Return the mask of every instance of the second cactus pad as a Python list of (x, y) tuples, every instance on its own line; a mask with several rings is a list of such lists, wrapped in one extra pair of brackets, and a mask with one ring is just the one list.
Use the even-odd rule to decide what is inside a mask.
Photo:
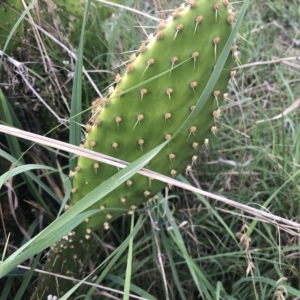
[[(130, 57), (123, 75), (117, 75), (114, 90), (107, 98), (95, 100), (91, 122), (87, 126), (88, 133), (85, 148), (131, 162), (171, 137), (178, 129), (188, 116), (205, 88), (231, 32), (233, 17), (228, 11), (229, 1), (193, 0), (176, 10), (169, 19), (159, 24), (157, 30), (147, 43), (142, 43), (138, 51)], [(223, 98), (223, 93), (232, 74), (233, 56), (230, 52), (220, 77), (209, 99), (189, 128), (177, 136), (152, 160), (147, 164), (147, 168), (165, 175), (174, 177), (182, 172), (191, 170), (194, 164), (199, 158), (199, 149), (208, 142), (208, 135), (216, 132), (216, 121), (220, 114), (219, 106)], [(79, 227), (78, 231), (93, 230), (102, 226), (108, 228), (111, 221), (126, 212), (131, 213), (140, 204), (151, 198), (164, 187), (164, 183), (140, 175), (136, 175), (102, 199), (92, 209), (101, 209), (99, 213)], [(117, 168), (80, 156), (73, 178), (73, 190), (71, 205), (75, 203), (97, 186), (118, 172)]]

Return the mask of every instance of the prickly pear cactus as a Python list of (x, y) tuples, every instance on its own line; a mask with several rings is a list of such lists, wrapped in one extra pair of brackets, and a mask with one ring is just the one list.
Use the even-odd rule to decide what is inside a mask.
[[(170, 18), (160, 24), (150, 41), (142, 44), (136, 53), (129, 58), (124, 74), (116, 76), (114, 90), (106, 99), (98, 99), (93, 102), (93, 115), (90, 123), (85, 126), (88, 134), (84, 147), (108, 155), (131, 162), (171, 137), (192, 111), (207, 83), (232, 30), (233, 17), (228, 11), (229, 1), (191, 0), (173, 12)], [(44, 269), (57, 273), (79, 278), (92, 230), (100, 228), (109, 229), (112, 221), (125, 213), (132, 214), (138, 206), (152, 198), (164, 187), (164, 183), (137, 174), (97, 203), (92, 209), (100, 209), (98, 213), (79, 226), (69, 235), (53, 246)], [(189, 128), (176, 137), (153, 159), (148, 163), (147, 168), (168, 176), (174, 177), (182, 172), (190, 172), (199, 159), (199, 151), (201, 147), (208, 147), (209, 138), (216, 133), (218, 119), (220, 115), (219, 107), (224, 97), (224, 92), (229, 80), (235, 74), (232, 70), (236, 47), (233, 45), (219, 79), (209, 99)], [(71, 206), (97, 186), (118, 172), (117, 168), (80, 156), (76, 169), (71, 172), (73, 183)], [(35, 299), (40, 299), (47, 294), (63, 295), (70, 287), (67, 281), (56, 281), (54, 276), (41, 275)], [(164, 72), (163, 76), (156, 76)]]

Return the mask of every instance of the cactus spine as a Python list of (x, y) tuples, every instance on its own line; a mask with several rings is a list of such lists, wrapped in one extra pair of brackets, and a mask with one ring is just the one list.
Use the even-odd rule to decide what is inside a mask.
[[(88, 134), (84, 147), (131, 162), (171, 137), (189, 115), (207, 84), (215, 66), (231, 32), (233, 17), (227, 10), (229, 5), (228, 1), (193, 0), (176, 10), (168, 20), (160, 24), (152, 39), (147, 44), (142, 43), (138, 51), (128, 61), (124, 74), (116, 76), (114, 91), (104, 99), (98, 99), (93, 102), (93, 115), (90, 123), (86, 127)], [(126, 212), (131, 215), (137, 206), (151, 199), (164, 187), (164, 183), (137, 174), (97, 203), (92, 209), (100, 209), (98, 213), (76, 228), (69, 239), (63, 239), (53, 246), (44, 269), (57, 273), (78, 277), (83, 264), (84, 256), (78, 257), (88, 245), (92, 231), (101, 228), (108, 229), (112, 221)], [(209, 99), (189, 128), (177, 136), (153, 159), (148, 163), (147, 168), (168, 176), (174, 177), (182, 172), (191, 171), (202, 146), (208, 146), (209, 136), (216, 133), (218, 119), (220, 115), (219, 106), (223, 99), (223, 93), (231, 77), (234, 60), (232, 53), (228, 53), (228, 57), (219, 79)], [(114, 167), (93, 161), (84, 157), (80, 157), (76, 169), (72, 171), (73, 185), (71, 205), (75, 204), (86, 194), (119, 171)], [(36, 299), (40, 299), (44, 293), (55, 294), (57, 290), (60, 296), (66, 292), (68, 283), (60, 279), (58, 287), (54, 277), (41, 275)]]

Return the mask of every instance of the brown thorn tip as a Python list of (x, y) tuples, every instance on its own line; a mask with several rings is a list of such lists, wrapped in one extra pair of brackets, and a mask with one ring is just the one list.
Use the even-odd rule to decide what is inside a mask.
[(220, 5), (221, 4), (218, 3), (214, 4), (213, 8), (214, 6), (214, 10), (219, 11), (220, 7)]
[(135, 53), (131, 55), (129, 60), (131, 63), (135, 61), (136, 59), (137, 58)]
[(100, 125), (101, 124), (101, 120), (99, 119), (95, 119), (94, 124), (96, 126)]
[(155, 59), (151, 58), (150, 58), (147, 63), (148, 63), (149, 66), (154, 64), (155, 63)]
[(178, 58), (179, 57), (175, 56), (171, 58), (171, 62), (173, 66), (178, 60)]
[(199, 52), (194, 52), (193, 51), (192, 56), (194, 59), (198, 57), (199, 56)]
[(210, 140), (206, 138), (204, 141), (204, 144), (203, 144), (208, 150), (209, 141)]
[(149, 58), (151, 59), (148, 59), (146, 68), (145, 69), (142, 75), (146, 72), (149, 67), (150, 66), (154, 64), (155, 63), (155, 59), (153, 58)]
[(144, 115), (143, 114), (139, 114), (137, 118), (138, 121), (140, 121), (144, 119)]
[(96, 98), (92, 103), (93, 106), (100, 104), (100, 103), (102, 99), (100, 98)]
[(176, 155), (172, 153), (170, 153), (169, 156), (170, 161), (172, 162), (173, 159), (175, 159)]
[(165, 136), (165, 140), (167, 140), (171, 139), (171, 134), (166, 134)]
[(140, 93), (141, 93), (141, 98), (142, 100), (143, 96), (147, 94), (148, 90), (145, 88), (143, 88)]
[(198, 16), (196, 19), (196, 25), (194, 31), (194, 36), (195, 34), (197, 29), (200, 23), (202, 23), (203, 19), (203, 17), (202, 16)]
[(233, 45), (231, 48), (231, 52), (233, 52), (233, 53), (237, 51), (237, 45)]
[(172, 92), (173, 94), (173, 89), (172, 88), (168, 88), (166, 91), (166, 92), (169, 97), (170, 99), (171, 97)]
[(234, 19), (233, 15), (229, 15), (231, 16), (227, 17), (227, 22), (230, 24), (232, 24), (234, 20)]
[(194, 93), (196, 91), (194, 90), (197, 85), (197, 81), (193, 81), (190, 83), (190, 87), (193, 89)]
[(179, 31), (181, 31), (183, 28), (184, 27), (183, 24), (180, 24), (176, 26), (176, 30)]
[(220, 117), (221, 113), (222, 112), (218, 109), (216, 110), (214, 110), (212, 114), (213, 114), (214, 119), (218, 119)]
[(189, 3), (190, 8), (195, 8), (196, 6), (196, 0), (190, 0)]
[(177, 172), (174, 168), (173, 171), (172, 169), (170, 173), (174, 178), (176, 176)]
[(171, 118), (171, 113), (167, 113), (164, 115), (165, 119), (166, 120), (170, 118)]
[(132, 72), (134, 68), (132, 64), (128, 64), (126, 70), (127, 74), (128, 73)]
[(166, 26), (166, 22), (165, 21), (161, 21), (158, 26), (159, 31), (160, 30), (162, 29)]
[(116, 123), (120, 123), (122, 120), (122, 118), (120, 117), (116, 117), (115, 120)]
[(220, 37), (216, 37), (213, 39), (213, 42), (216, 46), (220, 41)]
[(142, 43), (139, 49), (140, 54), (141, 53), (144, 52), (147, 48), (145, 43)]
[(198, 26), (203, 20), (203, 17), (204, 16), (200, 15), (196, 17), (196, 22)]
[(211, 132), (215, 135), (216, 135), (217, 129), (217, 127), (216, 126), (212, 126), (211, 128)]
[(164, 37), (164, 33), (162, 31), (158, 31), (156, 34), (156, 39), (160, 40), (161, 39)]
[(85, 125), (86, 131), (89, 131), (91, 129), (91, 125), (89, 124), (87, 124)]
[(196, 126), (191, 126), (190, 129), (190, 133), (192, 133), (196, 132), (197, 128)]
[(178, 9), (174, 11), (172, 15), (174, 19), (178, 18), (179, 16), (180, 10)]
[(220, 94), (220, 90), (215, 90), (214, 93), (214, 97), (218, 97)]
[(190, 174), (188, 173), (193, 171), (192, 170), (192, 169), (191, 165), (188, 165), (185, 170), (186, 171), (186, 175)]
[(179, 32), (182, 31), (183, 27), (184, 27), (183, 24), (180, 24), (176, 26), (176, 32), (174, 36), (173, 40), (175, 40)]

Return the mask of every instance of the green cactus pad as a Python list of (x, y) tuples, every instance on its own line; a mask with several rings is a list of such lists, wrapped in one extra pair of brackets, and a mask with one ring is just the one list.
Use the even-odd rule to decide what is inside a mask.
[[(0, 1), (0, 12), (1, 16), (0, 29), (0, 50), (3, 50), (5, 44), (9, 35), (20, 15), (20, 14), (16, 13), (22, 11), (22, 4), (20, 0), (6, 1)], [(15, 52), (17, 48), (20, 44), (22, 39), (23, 31), (22, 25), (20, 24), (14, 33), (5, 51), (8, 55), (12, 56)]]
[[(197, 1), (195, 7), (186, 7), (162, 29), (158, 30), (153, 38), (146, 46), (142, 45), (139, 53), (134, 61), (128, 63), (124, 76), (117, 78), (118, 83), (109, 98), (101, 101), (93, 111), (102, 110), (93, 118), (85, 146), (86, 148), (124, 160), (131, 162), (168, 139), (168, 135), (174, 134), (190, 113), (208, 82), (217, 60), (223, 49), (231, 32), (231, 25), (227, 20), (228, 14), (225, 6), (220, 4), (216, 10), (210, 1)], [(222, 92), (226, 89), (230, 76), (233, 63), (232, 56), (229, 52), (227, 62), (209, 100), (190, 127), (179, 135), (146, 166), (150, 169), (168, 176), (179, 174), (192, 164), (192, 157), (196, 155), (214, 126), (219, 115), (218, 105), (222, 100)], [(138, 205), (146, 201), (163, 188), (164, 184), (156, 181), (149, 183), (149, 178), (137, 175), (132, 178), (132, 183), (130, 187), (125, 183), (92, 208), (99, 209), (100, 205), (105, 207), (104, 211), (90, 220), (86, 227), (94, 229), (99, 227), (99, 218), (106, 213), (112, 214), (112, 219), (118, 216), (110, 208), (123, 208), (129, 210), (131, 205)], [(117, 169), (109, 165), (99, 164), (99, 168), (95, 169), (95, 161), (81, 157), (73, 179), (75, 191), (72, 197), (72, 203), (76, 203), (86, 194), (108, 178), (116, 174)], [(121, 196), (131, 200), (120, 206), (119, 200)], [(202, 19), (201, 24), (196, 21), (201, 12)], [(152, 78), (166, 71), (167, 73), (153, 80)], [(173, 68), (181, 62), (185, 62), (177, 68)], [(139, 87), (132, 90), (139, 83)]]
[[(92, 121), (86, 127), (88, 132), (85, 148), (131, 162), (171, 137), (178, 129), (188, 116), (205, 88), (231, 32), (233, 18), (227, 11), (228, 1), (194, 0), (174, 12), (166, 22), (159, 25), (151, 40), (141, 46), (137, 52), (126, 65), (124, 74), (116, 76), (116, 87), (107, 99), (98, 99), (94, 101)], [(228, 57), (219, 79), (210, 97), (189, 128), (180, 133), (153, 159), (147, 165), (148, 169), (173, 177), (183, 172), (190, 172), (200, 156), (199, 150), (208, 144), (209, 137), (216, 132), (217, 122), (220, 115), (219, 106), (223, 99), (223, 94), (231, 77), (234, 60), (232, 53), (228, 53)], [(60, 259), (65, 259), (64, 266), (76, 277), (81, 276), (74, 268), (75, 263), (68, 250), (75, 240), (89, 241), (91, 231), (101, 228), (109, 229), (112, 221), (125, 213), (132, 214), (139, 205), (154, 197), (166, 184), (137, 174), (98, 202), (91, 209), (99, 209), (99, 213), (74, 229), (75, 235), (71, 243), (65, 240), (58, 242)], [(71, 174), (73, 182), (72, 206), (93, 189), (118, 172), (117, 168), (80, 156), (76, 169)], [(42, 276), (38, 289), (53, 294), (58, 290), (61, 296), (69, 289), (67, 281), (60, 280), (60, 285), (56, 287), (54, 278)], [(53, 265), (53, 261), (57, 259), (57, 253), (49, 254), (49, 263), (44, 267), (60, 274), (65, 274), (61, 267), (61, 263)], [(64, 250), (64, 245), (68, 245), (68, 249)]]
[(82, 17), (84, 12), (84, 7), (81, 1), (79, 0), (76, 1), (72, 0), (54, 0), (53, 2), (60, 8), (67, 12), (69, 14), (76, 17)]

